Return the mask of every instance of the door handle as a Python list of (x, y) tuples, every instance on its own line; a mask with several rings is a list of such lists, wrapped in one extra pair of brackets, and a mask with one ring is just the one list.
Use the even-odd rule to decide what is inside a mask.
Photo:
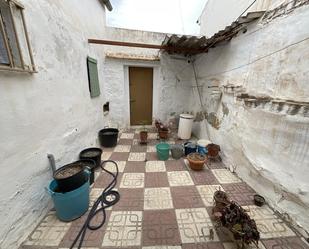
[(131, 99), (130, 98), (130, 102), (135, 102), (137, 100)]

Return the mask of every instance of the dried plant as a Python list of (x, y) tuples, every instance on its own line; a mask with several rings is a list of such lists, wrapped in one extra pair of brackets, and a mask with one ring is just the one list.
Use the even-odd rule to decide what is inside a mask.
[(213, 208), (213, 216), (217, 224), (217, 227), (222, 226), (228, 229), (232, 233), (235, 240), (241, 242), (243, 249), (247, 245), (253, 243), (258, 247), (258, 242), (260, 238), (260, 234), (257, 229), (256, 222), (252, 219), (250, 217), (242, 207), (234, 201), (230, 201), (226, 193), (220, 190), (219, 190), (214, 193), (214, 197), (215, 205)]

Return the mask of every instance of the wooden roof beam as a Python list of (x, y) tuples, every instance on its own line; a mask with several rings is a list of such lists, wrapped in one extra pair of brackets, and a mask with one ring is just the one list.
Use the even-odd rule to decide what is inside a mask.
[(110, 45), (115, 46), (119, 46), (134, 47), (143, 48), (158, 49), (163, 50), (176, 52), (180, 52), (193, 53), (193, 54), (202, 52), (201, 49), (194, 49), (178, 47), (170, 46), (166, 45), (148, 44), (141, 43), (125, 42), (108, 40), (92, 39), (88, 39), (88, 43), (93, 44)]

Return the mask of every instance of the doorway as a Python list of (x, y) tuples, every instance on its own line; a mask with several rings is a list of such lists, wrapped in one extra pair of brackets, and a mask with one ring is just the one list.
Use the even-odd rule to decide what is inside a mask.
[(140, 124), (151, 125), (152, 123), (152, 114), (153, 92), (153, 68), (139, 67), (129, 67), (129, 86), (130, 108), (130, 125), (142, 125)]

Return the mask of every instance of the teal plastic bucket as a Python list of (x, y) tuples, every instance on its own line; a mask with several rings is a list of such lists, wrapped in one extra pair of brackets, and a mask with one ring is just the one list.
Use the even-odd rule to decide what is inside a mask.
[(89, 204), (89, 171), (84, 171), (88, 176), (88, 180), (83, 185), (76, 189), (72, 191), (63, 193), (59, 192), (55, 192), (58, 187), (56, 180), (52, 180), (47, 190), (51, 196), (53, 200), (54, 206), (56, 210), (56, 215), (60, 220), (65, 221), (71, 221), (78, 218), (84, 214), (88, 210)]
[(169, 157), (170, 145), (166, 143), (160, 143), (156, 145), (157, 155), (158, 159), (161, 160), (165, 161), (168, 160)]

